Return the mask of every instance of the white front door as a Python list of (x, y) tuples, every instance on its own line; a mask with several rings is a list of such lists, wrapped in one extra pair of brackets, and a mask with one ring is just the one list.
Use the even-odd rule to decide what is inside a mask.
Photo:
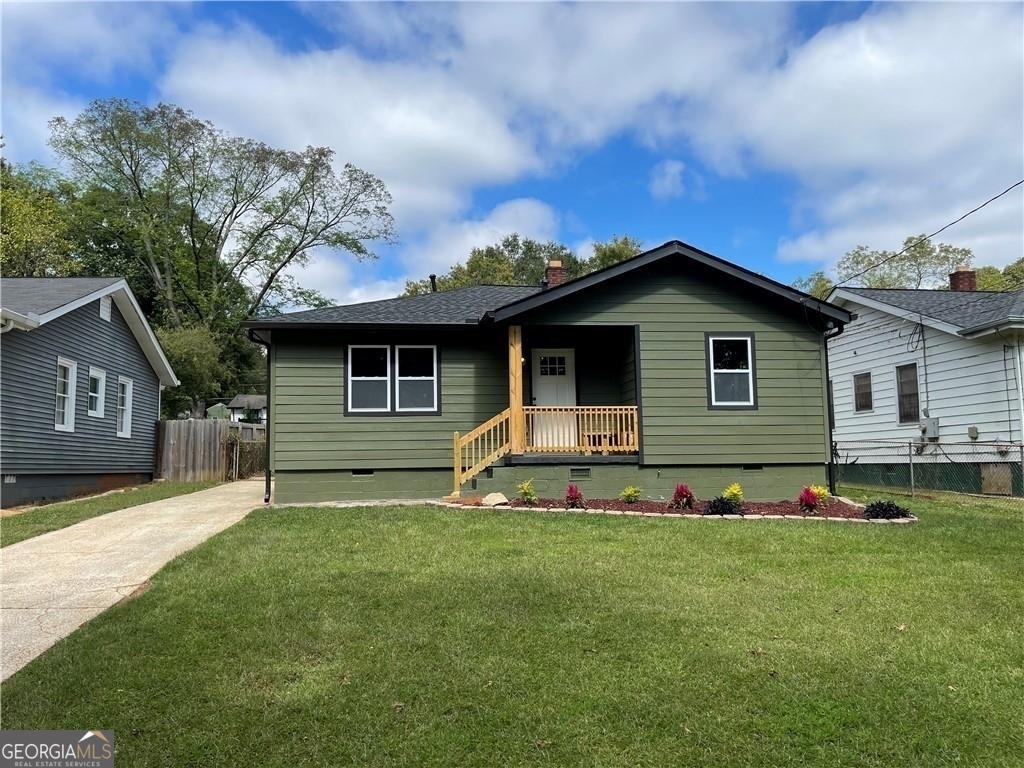
[[(577, 406), (574, 350), (570, 348), (557, 349), (533, 349), (532, 354), (532, 384), (533, 404), (539, 406)], [(576, 417), (574, 413), (553, 413), (533, 413), (529, 427), (533, 445), (537, 447), (561, 448), (574, 448), (578, 442)]]

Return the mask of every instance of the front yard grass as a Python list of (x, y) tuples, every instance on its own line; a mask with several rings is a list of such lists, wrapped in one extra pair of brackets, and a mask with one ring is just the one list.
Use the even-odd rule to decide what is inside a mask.
[(214, 486), (215, 482), (179, 482), (165, 481), (129, 488), (123, 491), (77, 500), (51, 504), (0, 518), (0, 548), (55, 530), (61, 529), (90, 518), (128, 507), (190, 493)]
[(921, 521), (903, 526), (806, 521), (720, 521), (424, 508), (264, 509), (167, 566), (142, 596), (109, 610), (3, 684), (1, 723), (5, 729), (114, 728), (119, 765), (620, 766), (1019, 766), (1024, 750), (1024, 648), (1019, 639), (1024, 606), (1024, 521), (1019, 502), (901, 500)]

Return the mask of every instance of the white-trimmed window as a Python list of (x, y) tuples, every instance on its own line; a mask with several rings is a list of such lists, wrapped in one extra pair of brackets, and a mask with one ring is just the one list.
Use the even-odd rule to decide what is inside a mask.
[(118, 379), (116, 421), (116, 437), (131, 438), (133, 380), (119, 375)]
[(916, 362), (904, 365), (896, 366), (897, 398), (898, 418), (899, 424), (917, 423), (920, 419), (920, 407), (917, 368)]
[(853, 376), (854, 394), (854, 411), (858, 413), (865, 412), (871, 412), (873, 409), (873, 400), (872, 377), (870, 372), (856, 374)]
[(348, 383), (346, 400), (349, 412), (387, 412), (391, 410), (391, 366), (389, 346), (353, 345), (348, 347), (348, 358), (347, 373)]
[(102, 418), (104, 416), (105, 390), (105, 384), (106, 376), (105, 371), (90, 366), (89, 371), (89, 378), (87, 412), (90, 417)]
[(751, 409), (757, 407), (755, 371), (754, 338), (752, 333), (708, 334), (707, 335), (708, 373), (708, 396), (710, 408), (744, 408)]
[(409, 345), (396, 347), (396, 410), (404, 412), (411, 411), (437, 411), (437, 346)]
[(55, 429), (59, 431), (74, 432), (75, 420), (77, 364), (73, 361), (58, 356), (56, 372)]
[(111, 318), (111, 296), (105, 296), (100, 299), (99, 308), (100, 319), (110, 322)]

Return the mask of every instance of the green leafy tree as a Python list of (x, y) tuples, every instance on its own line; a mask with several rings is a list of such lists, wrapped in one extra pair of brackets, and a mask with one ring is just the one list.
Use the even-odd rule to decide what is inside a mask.
[(643, 244), (639, 239), (626, 235), (614, 236), (606, 242), (595, 242), (593, 246), (593, 255), (587, 261), (585, 265), (585, 271), (590, 272), (610, 266), (635, 256), (643, 251)]
[(182, 326), (194, 321), (216, 323), (227, 311), (250, 315), (267, 312), (267, 307), (323, 300), (309, 288), (302, 289), (288, 274), (287, 268), (306, 264), (317, 248), (346, 251), (358, 259), (372, 257), (371, 243), (393, 238), (393, 222), (388, 210), (391, 198), (381, 180), (350, 164), (335, 172), (332, 149), (312, 146), (300, 152), (277, 149), (254, 140), (231, 136), (177, 106), (162, 104), (152, 107), (121, 99), (95, 101), (72, 121), (60, 116), (50, 122), (50, 146), (68, 163), (74, 180), (84, 189), (101, 189), (107, 194), (99, 211), (107, 225), (118, 228), (123, 258), (132, 260), (148, 275), (168, 326)]
[(197, 418), (205, 418), (205, 400), (218, 395), (225, 391), (224, 385), (229, 373), (221, 361), (222, 343), (215, 333), (204, 325), (157, 328), (156, 333), (165, 354), (180, 382), (179, 386), (164, 391), (162, 399), (163, 416), (174, 419), (179, 413), (187, 411)]
[[(634, 256), (642, 250), (641, 241), (627, 236), (615, 237), (604, 243), (595, 243), (593, 257), (582, 261), (569, 247), (554, 241), (542, 242), (512, 234), (504, 238), (500, 243), (482, 248), (474, 248), (465, 264), (456, 264), (446, 273), (437, 277), (438, 291), (446, 291), (478, 284), (521, 285), (539, 285), (544, 278), (545, 270), (551, 260), (561, 260), (569, 280)], [(404, 295), (416, 295), (430, 292), (431, 287), (429, 279), (407, 281)]]
[(1024, 289), (1024, 256), (1009, 265), (1002, 270), (1003, 277), (1006, 282), (1008, 290), (1019, 290)]
[(972, 250), (943, 243), (934, 244), (922, 234), (906, 238), (901, 253), (882, 250), (872, 250), (862, 245), (855, 248), (841, 258), (836, 267), (838, 283), (873, 288), (937, 288), (948, 284), (948, 275), (959, 265), (970, 265), (973, 259)]
[(827, 276), (825, 272), (820, 270), (812, 273), (809, 276), (800, 278), (792, 283), (792, 287), (823, 300), (828, 296), (834, 286), (832, 280)]
[(39, 166), (16, 168), (0, 160), (0, 274), (9, 277), (37, 277), (70, 276), (79, 273), (79, 265), (75, 258), (65, 200), (66, 190), (62, 189), (57, 175)]

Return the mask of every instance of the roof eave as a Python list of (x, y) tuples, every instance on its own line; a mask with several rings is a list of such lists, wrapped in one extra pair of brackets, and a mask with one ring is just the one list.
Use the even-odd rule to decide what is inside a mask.
[(647, 252), (526, 298), (508, 304), (486, 313), (485, 318), (500, 322), (566, 297), (585, 289), (654, 263), (672, 255), (680, 254), (729, 276), (815, 311), (843, 325), (850, 322), (852, 318), (848, 311), (735, 265), (679, 241), (671, 241)]
[(425, 328), (438, 329), (454, 329), (479, 328), (481, 320), (474, 320), (461, 323), (415, 323), (411, 322), (393, 323), (369, 323), (365, 322), (355, 323), (340, 321), (320, 321), (312, 322), (286, 321), (277, 323), (259, 320), (248, 320), (240, 322), (241, 328), (255, 332), (262, 331), (302, 330), (357, 330)]
[(41, 324), (38, 316), (32, 313), (24, 314), (15, 312), (12, 310), (4, 308), (0, 308), (0, 320), (6, 327), (9, 323), (9, 328), (27, 331), (35, 329)]
[(975, 338), (995, 333), (1006, 330), (1024, 330), (1024, 317), (1020, 316), (1008, 316), (993, 322), (989, 322), (961, 330), (960, 335), (969, 338)]
[(920, 323), (939, 331), (954, 335), (960, 335), (963, 331), (963, 327), (954, 324), (945, 322), (919, 312), (915, 312), (903, 308), (854, 293), (847, 292), (840, 288), (835, 288), (829, 295), (829, 299), (842, 303), (851, 302), (903, 319), (909, 322)]

